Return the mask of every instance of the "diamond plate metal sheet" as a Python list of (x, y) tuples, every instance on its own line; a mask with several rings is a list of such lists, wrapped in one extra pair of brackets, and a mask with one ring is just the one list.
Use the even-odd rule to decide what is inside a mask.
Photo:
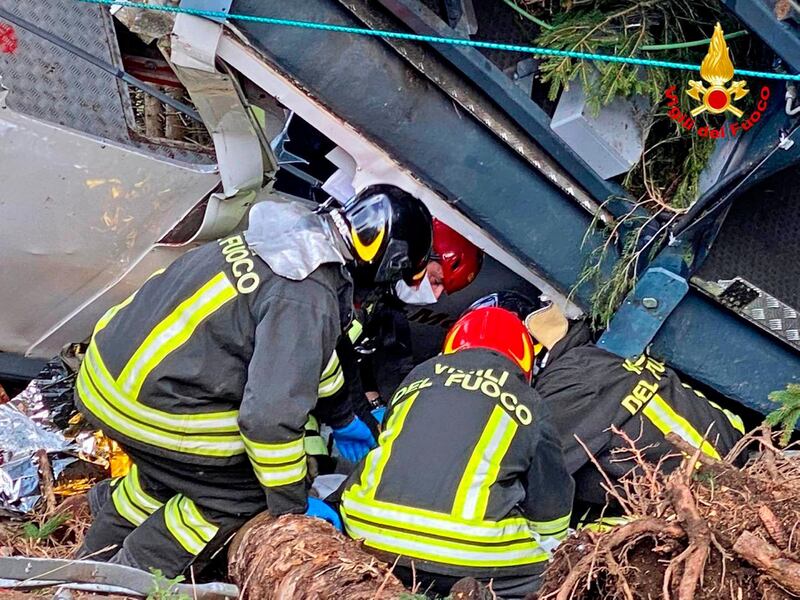
[[(26, 115), (166, 158), (197, 164), (213, 164), (213, 157), (165, 145), (153, 144), (131, 132), (132, 112), (127, 85), (66, 51), (16, 26), (18, 46), (14, 52), (0, 53), (0, 75), (9, 91), (6, 101), (10, 109)], [(77, 46), (105, 61), (119, 67), (121, 62), (110, 14), (104, 7), (79, 3), (72, 0), (0, 0), (0, 6)]]
[(741, 278), (736, 278), (732, 280), (718, 280), (719, 285), (726, 289), (717, 297), (721, 303), (754, 324), (793, 346), (800, 349), (800, 318), (797, 310)]

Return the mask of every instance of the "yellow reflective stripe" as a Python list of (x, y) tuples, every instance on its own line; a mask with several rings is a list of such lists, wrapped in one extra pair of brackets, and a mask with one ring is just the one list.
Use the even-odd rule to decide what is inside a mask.
[(363, 500), (347, 490), (344, 494), (340, 505), (342, 513), (381, 526), (409, 529), (436, 536), (444, 536), (465, 541), (482, 542), (499, 542), (529, 540), (533, 537), (532, 523), (523, 517), (513, 517), (496, 522), (490, 521), (465, 522), (445, 513), (409, 507), (378, 500)]
[(350, 325), (347, 331), (347, 336), (351, 343), (355, 343), (361, 336), (363, 332), (363, 326), (359, 320), (353, 320)]
[(531, 524), (534, 530), (541, 535), (548, 536), (554, 536), (560, 539), (566, 536), (567, 531), (571, 518), (571, 512), (559, 518), (549, 521), (531, 521)]
[(119, 514), (135, 526), (141, 525), (146, 519), (160, 508), (164, 504), (144, 492), (138, 479), (138, 469), (134, 463), (129, 472), (116, 487), (112, 493), (112, 499), (115, 508)]
[[(98, 320), (93, 333), (94, 336), (100, 331), (105, 328), (114, 316), (122, 309), (131, 303), (138, 291), (138, 290), (130, 295), (121, 303), (111, 308)], [(156, 271), (149, 276), (146, 281), (148, 281), (154, 277), (162, 273), (166, 270), (163, 268)]]
[(307, 421), (304, 427), (305, 431), (314, 431), (319, 433), (320, 429), (319, 423), (315, 416), (309, 414)]
[(253, 441), (242, 435), (246, 451), (251, 458), (256, 459), (262, 462), (279, 464), (293, 462), (299, 459), (304, 453), (303, 437), (284, 443), (265, 443)]
[(137, 396), (145, 380), (152, 370), (156, 368), (165, 357), (187, 342), (199, 324), (228, 302), (236, 297), (238, 293), (236, 289), (230, 282), (224, 272), (220, 272), (190, 297), (181, 304), (152, 330), (130, 359), (117, 380), (120, 390), (132, 396)]
[(164, 513), (165, 524), (170, 533), (187, 552), (195, 556), (199, 554), (217, 533), (218, 527), (204, 518), (200, 513), (193, 501), (180, 494), (170, 499), (165, 508)]
[(634, 520), (630, 517), (623, 517), (605, 517), (589, 523), (580, 525), (578, 529), (584, 529), (596, 532), (607, 532), (614, 528), (628, 523)]
[(232, 440), (239, 437), (238, 417), (238, 411), (234, 410), (222, 412), (179, 414), (158, 410), (143, 404), (121, 392), (117, 387), (102, 360), (95, 344), (90, 344), (83, 362), (81, 372), (85, 368), (98, 391), (107, 401), (124, 413), (137, 416), (141, 420), (153, 425), (160, 426), (175, 432), (229, 433)]
[(244, 453), (244, 445), (239, 435), (235, 437), (203, 435), (184, 436), (154, 429), (118, 410), (114, 411), (105, 399), (97, 394), (85, 370), (81, 369), (76, 389), (85, 407), (100, 421), (131, 439), (173, 451), (206, 456), (215, 456), (228, 457)]
[(127, 486), (132, 500), (151, 514), (163, 506), (163, 503), (154, 498), (145, 492), (141, 486), (138, 475), (138, 468), (135, 463), (131, 465), (129, 473), (125, 477), (122, 484)]
[(295, 463), (283, 466), (272, 466), (266, 467), (251, 461), (256, 476), (263, 487), (277, 487), (292, 484), (303, 480), (307, 473), (307, 460), (304, 453), (302, 459)]
[(344, 376), (338, 356), (335, 349), (323, 371), (320, 380), (320, 384), (318, 390), (318, 398), (328, 398), (341, 390), (344, 384)]
[(468, 463), (456, 493), (452, 515), (468, 521), (484, 519), (489, 497), (490, 487), (496, 482), (500, 467), (519, 425), (499, 406), (495, 406)]
[(344, 375), (340, 366), (338, 370), (333, 377), (321, 383), (318, 390), (318, 398), (326, 398), (331, 396), (341, 390), (344, 384)]
[(702, 452), (716, 459), (721, 459), (715, 448), (705, 440), (701, 434), (683, 417), (674, 411), (663, 399), (659, 394), (655, 394), (645, 407), (642, 412), (664, 435), (673, 432), (679, 435), (682, 439), (696, 448), (701, 448)]
[(317, 434), (307, 434), (304, 438), (304, 450), (307, 455), (318, 456), (328, 456), (328, 449), (323, 438)]
[(380, 481), (384, 470), (390, 456), (393, 443), (401, 433), (403, 425), (411, 407), (419, 394), (418, 390), (405, 400), (395, 404), (391, 408), (390, 417), (383, 432), (380, 434), (377, 447), (368, 453), (362, 472), (360, 482), (351, 488), (353, 493), (367, 499), (374, 498), (375, 492)]
[(745, 429), (744, 424), (742, 420), (739, 416), (732, 412), (728, 410), (723, 408), (716, 403), (710, 400), (706, 400), (710, 405), (723, 413), (726, 417), (730, 423), (732, 427), (738, 431), (743, 435), (745, 434)]
[(340, 368), (340, 361), (337, 354), (335, 350), (334, 350), (320, 377), (320, 381), (322, 382), (328, 379), (336, 373)]
[(522, 565), (548, 561), (549, 554), (535, 541), (517, 543), (512, 546), (502, 546), (476, 545), (459, 542), (453, 542), (429, 537), (406, 531), (400, 532), (346, 519), (345, 528), (351, 537), (364, 540), (365, 545), (381, 550), (415, 558), (452, 565), (478, 567), (498, 567)]

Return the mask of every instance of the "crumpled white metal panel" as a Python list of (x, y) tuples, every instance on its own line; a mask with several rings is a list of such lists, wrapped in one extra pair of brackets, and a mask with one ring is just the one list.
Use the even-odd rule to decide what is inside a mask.
[(157, 242), (220, 182), (214, 166), (189, 165), (137, 153), (103, 140), (81, 135), (23, 116), (4, 106), (0, 97), (0, 254), (0, 350), (44, 357), (52, 356), (66, 343), (86, 338), (97, 318), (141, 284), (153, 269), (174, 259), (180, 252), (172, 249), (158, 251)]

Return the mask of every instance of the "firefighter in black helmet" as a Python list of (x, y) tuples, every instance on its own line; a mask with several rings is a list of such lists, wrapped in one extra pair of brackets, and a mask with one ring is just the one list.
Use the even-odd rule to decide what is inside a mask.
[(274, 515), (299, 512), (336, 520), (335, 513), (318, 500), (308, 497), (304, 426), (313, 410), (332, 426), (335, 443), (365, 454), (374, 442), (367, 428), (341, 403), (343, 378), (334, 346), (351, 319), (353, 288), (392, 284), (402, 278), (412, 284), (423, 275), (431, 248), (431, 217), (421, 202), (394, 186), (376, 186), (360, 192), (344, 210), (324, 211), (293, 199), (273, 197), (252, 207), (248, 230), (192, 250), (149, 279), (135, 294), (111, 309), (98, 321), (77, 380), (76, 401), (86, 417), (122, 446), (134, 462), (130, 473), (94, 494), (95, 519), (80, 554), (145, 569), (158, 568), (168, 577), (177, 576), (192, 564), (197, 571), (248, 518), (265, 509)]

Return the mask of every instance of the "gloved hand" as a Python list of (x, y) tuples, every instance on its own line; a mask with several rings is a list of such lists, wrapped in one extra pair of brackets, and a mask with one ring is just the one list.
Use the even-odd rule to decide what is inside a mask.
[(353, 421), (341, 428), (332, 430), (334, 440), (342, 456), (347, 460), (351, 462), (358, 462), (376, 445), (376, 441), (368, 426), (358, 417), (354, 417)]
[(307, 509), (305, 515), (311, 517), (318, 518), (326, 521), (333, 525), (338, 531), (343, 531), (342, 523), (340, 518), (336, 511), (329, 505), (325, 502), (317, 498), (312, 497), (308, 497)]
[(387, 407), (382, 406), (372, 410), (371, 413), (372, 415), (378, 423), (379, 426), (382, 427)]

